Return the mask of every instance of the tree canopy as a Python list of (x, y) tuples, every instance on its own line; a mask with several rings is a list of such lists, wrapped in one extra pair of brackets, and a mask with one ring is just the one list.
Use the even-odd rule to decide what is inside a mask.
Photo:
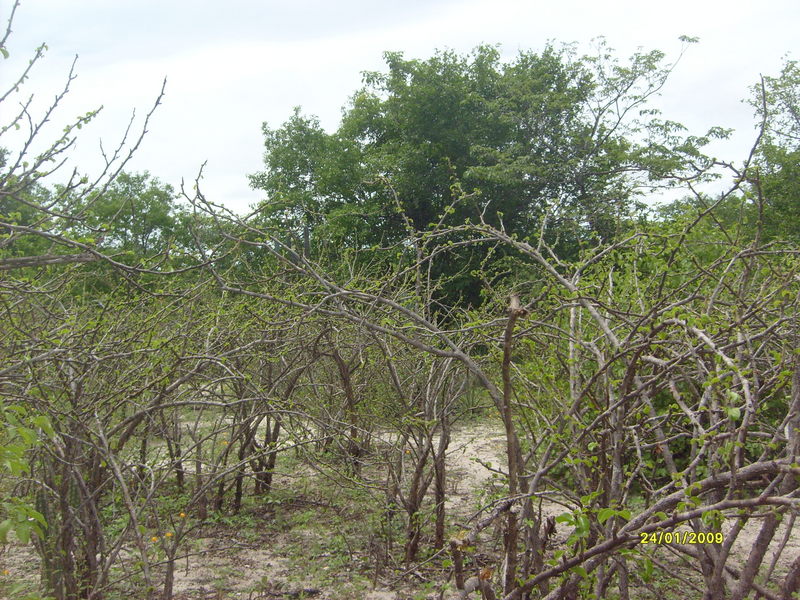
[[(559, 225), (554, 230), (560, 255), (575, 257), (582, 243), (594, 245), (612, 241), (636, 209), (637, 194), (648, 179), (686, 176), (689, 156), (697, 156), (706, 138), (677, 138), (675, 124), (660, 121), (647, 102), (662, 88), (673, 65), (666, 65), (662, 52), (637, 53), (622, 65), (601, 41), (594, 56), (578, 57), (572, 47), (548, 45), (542, 52), (523, 51), (511, 61), (503, 61), (496, 46), (480, 46), (467, 56), (443, 50), (426, 60), (408, 59), (400, 52), (385, 53), (386, 71), (364, 73), (364, 87), (354, 94), (335, 133), (326, 133), (315, 118), (302, 116), (299, 107), (288, 121), (274, 130), (265, 123), (265, 170), (251, 176), (251, 186), (268, 194), (259, 207), (265, 219), (281, 226), (309, 253), (324, 247), (365, 249), (397, 242), (436, 223), (456, 224), (482, 216), (486, 221), (522, 238), (535, 234), (544, 215)], [(472, 274), (485, 250), (471, 249), (449, 255), (447, 262), (433, 266), (437, 275), (451, 278), (444, 296), (449, 303), (479, 304), (480, 284)]]

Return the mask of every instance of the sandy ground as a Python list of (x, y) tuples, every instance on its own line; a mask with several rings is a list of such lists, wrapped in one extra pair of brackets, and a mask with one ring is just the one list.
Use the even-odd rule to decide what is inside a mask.
[[(476, 492), (489, 486), (495, 474), (491, 469), (496, 469), (505, 473), (507, 470), (505, 433), (501, 426), (480, 426), (460, 429), (453, 433), (447, 459), (448, 469), (448, 478), (450, 482), (448, 499), (446, 505), (449, 514), (471, 517), (476, 513)], [(567, 511), (563, 505), (545, 500), (542, 504), (542, 516), (557, 516)]]
[[(475, 491), (489, 484), (493, 474), (481, 462), (505, 471), (505, 436), (502, 427), (479, 426), (460, 430), (452, 435), (451, 448), (448, 459), (449, 471), (448, 476), (453, 483), (450, 491), (455, 492), (448, 498), (447, 505), (449, 514), (472, 516), (475, 512)], [(788, 514), (774, 536), (763, 564), (769, 565), (784, 541), (786, 545), (777, 563), (776, 572), (783, 575), (791, 563), (800, 553), (800, 517), (789, 532), (789, 520)], [(740, 532), (732, 549), (733, 565), (739, 567), (744, 565), (756, 541), (762, 526), (762, 519), (751, 519)], [(547, 516), (557, 516), (568, 511), (562, 504), (544, 500), (541, 505), (542, 515)], [(563, 525), (558, 525), (555, 540), (563, 542), (572, 532)], [(733, 520), (727, 520), (723, 525), (723, 532), (727, 535), (733, 526)]]
[[(198, 543), (193, 555), (179, 562), (175, 579), (175, 600), (224, 600), (228, 599), (259, 600), (302, 597), (303, 591), (308, 598), (335, 600), (343, 596), (332, 596), (324, 590), (306, 588), (297, 583), (303, 576), (279, 550), (285, 540), (277, 539), (271, 544), (234, 535), (223, 538), (213, 536), (213, 531)], [(478, 506), (477, 492), (491, 485), (493, 474), (485, 465), (504, 470), (505, 438), (501, 427), (481, 425), (460, 429), (453, 433), (447, 459), (448, 469), (448, 519), (469, 527), (468, 519), (475, 514)], [(0, 578), (35, 581), (38, 576), (38, 561), (30, 548), (14, 542), (4, 548), (0, 556)], [(796, 526), (793, 535), (787, 535), (785, 522), (775, 537), (766, 560), (767, 565), (782, 540), (789, 538), (776, 572), (782, 576), (787, 566), (800, 552), (800, 527)], [(734, 546), (734, 563), (743, 564), (755, 542), (762, 523), (754, 519), (744, 529)], [(409, 596), (379, 588), (371, 591), (354, 592), (350, 597), (368, 600), (403, 600)], [(545, 501), (542, 506), (543, 514), (556, 516), (566, 511), (562, 505)], [(555, 539), (556, 544), (561, 543), (572, 532), (560, 524)], [(297, 531), (291, 533), (297, 540)]]

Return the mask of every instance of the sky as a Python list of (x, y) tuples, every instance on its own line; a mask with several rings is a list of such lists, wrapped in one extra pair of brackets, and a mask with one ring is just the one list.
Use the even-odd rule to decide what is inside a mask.
[[(481, 43), (499, 44), (502, 56), (511, 60), (521, 50), (541, 51), (548, 42), (575, 42), (580, 50), (590, 52), (593, 37), (604, 36), (622, 59), (639, 50), (661, 49), (673, 61), (681, 51), (680, 35), (700, 37), (681, 59), (657, 103), (666, 118), (683, 123), (696, 135), (715, 125), (736, 129), (733, 138), (710, 149), (721, 159), (742, 162), (755, 138), (753, 109), (742, 102), (761, 75), (777, 75), (784, 56), (800, 59), (800, 2), (793, 0), (738, 1), (676, 0), (669, 4), (637, 1), (521, 0), (412, 0), (398, 1), (308, 0), (23, 0), (16, 13), (7, 47), (11, 58), (0, 62), (0, 95), (15, 82), (41, 42), (50, 48), (19, 92), (0, 106), (0, 122), (6, 123), (10, 108), (33, 93), (36, 117), (63, 87), (75, 55), (77, 77), (41, 139), (54, 140), (69, 120), (103, 105), (99, 116), (81, 132), (69, 164), (91, 174), (102, 166), (99, 141), (108, 149), (118, 143), (135, 109), (135, 128), (152, 106), (166, 77), (166, 93), (128, 170), (147, 171), (178, 189), (183, 178), (190, 188), (202, 164), (206, 163), (201, 188), (207, 198), (241, 213), (264, 197), (262, 192), (250, 189), (247, 176), (263, 168), (262, 122), (278, 128), (299, 105), (305, 115), (316, 115), (328, 131), (335, 130), (347, 101), (362, 84), (362, 71), (383, 70), (383, 51), (403, 51), (408, 58), (429, 58), (437, 48), (466, 53)], [(13, 150), (22, 142), (18, 134), (6, 134), (0, 144)], [(0, 20), (7, 22), (13, 0), (0, 0)]]

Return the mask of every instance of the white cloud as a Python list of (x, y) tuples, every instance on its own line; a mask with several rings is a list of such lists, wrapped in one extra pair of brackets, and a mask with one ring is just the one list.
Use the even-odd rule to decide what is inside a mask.
[(62, 120), (103, 104), (105, 113), (84, 134), (74, 159), (83, 166), (97, 165), (97, 139), (118, 140), (134, 106), (140, 116), (150, 108), (164, 76), (168, 77), (167, 97), (154, 118), (152, 129), (132, 167), (146, 169), (177, 185), (182, 177), (193, 179), (202, 161), (209, 160), (204, 186), (207, 196), (241, 210), (260, 197), (248, 187), (245, 175), (261, 168), (261, 122), (280, 125), (298, 104), (308, 113), (317, 114), (326, 128), (333, 129), (349, 96), (360, 86), (361, 71), (382, 68), (382, 51), (403, 49), (409, 57), (426, 58), (438, 47), (466, 51), (481, 43), (500, 43), (507, 57), (522, 49), (541, 49), (548, 40), (578, 41), (585, 50), (591, 37), (603, 34), (622, 56), (641, 48), (660, 48), (675, 56), (680, 46), (679, 34), (698, 35), (702, 42), (688, 50), (659, 101), (667, 117), (686, 123), (695, 134), (714, 124), (737, 127), (743, 138), (720, 150), (740, 155), (752, 135), (750, 109), (739, 102), (760, 72), (776, 73), (783, 53), (798, 49), (795, 26), (800, 16), (800, 3), (784, 0), (763, 3), (680, 0), (667, 5), (626, 0), (621, 2), (490, 0), (435, 2), (331, 2), (320, 0), (289, 3), (234, 0), (226, 2), (171, 1), (38, 0), (22, 3), (12, 39), (13, 60), (6, 62), (0, 80), (5, 83), (10, 72), (18, 72), (37, 43), (47, 40), (52, 50), (28, 88), (43, 91), (41, 100), (50, 99), (63, 81), (73, 52), (82, 54), (73, 93), (61, 112)]

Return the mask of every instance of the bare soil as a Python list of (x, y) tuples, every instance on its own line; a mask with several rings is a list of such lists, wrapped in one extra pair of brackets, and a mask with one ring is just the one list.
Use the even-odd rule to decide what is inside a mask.
[[(284, 598), (312, 598), (322, 600), (403, 600), (414, 597), (413, 587), (422, 583), (412, 575), (401, 580), (382, 577), (375, 581), (366, 575), (369, 556), (364, 560), (360, 571), (343, 563), (337, 566), (324, 562), (333, 552), (327, 552), (324, 528), (318, 529), (315, 522), (299, 523), (289, 519), (282, 527), (266, 526), (275, 515), (255, 515), (249, 526), (210, 526), (201, 530), (200, 539), (194, 542), (187, 556), (179, 561), (175, 576), (174, 595), (175, 600), (264, 600)], [(479, 425), (460, 429), (453, 433), (447, 459), (449, 487), (447, 505), (449, 519), (467, 527), (481, 505), (484, 492), (491, 489), (499, 475), (494, 471), (504, 471), (505, 438), (501, 427), (489, 425)], [(0, 551), (0, 590), (6, 589), (11, 582), (28, 581), (34, 588), (38, 575), (38, 560), (31, 547), (13, 541)], [(770, 548), (766, 565), (783, 542), (787, 545), (775, 570), (778, 575), (784, 574), (789, 564), (800, 552), (800, 537), (797, 526), (789, 533), (787, 520), (781, 526)], [(733, 548), (735, 566), (743, 566), (757, 538), (761, 523), (755, 518), (744, 527)], [(657, 559), (680, 568), (678, 559), (665, 548), (649, 547)], [(542, 501), (542, 512), (548, 516), (556, 516), (567, 511), (564, 505), (551, 501)], [(553, 542), (561, 545), (572, 531), (560, 524)], [(300, 503), (283, 508), (294, 513), (314, 511), (313, 503), (304, 506)], [(0, 600), (19, 600), (4, 595), (0, 592)], [(733, 524), (730, 520), (723, 529), (727, 532)], [(643, 589), (641, 597), (652, 597)]]

